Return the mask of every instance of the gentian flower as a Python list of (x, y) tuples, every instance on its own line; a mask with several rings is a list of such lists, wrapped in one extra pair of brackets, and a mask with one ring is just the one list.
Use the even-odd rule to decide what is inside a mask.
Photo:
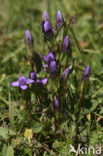
[(44, 28), (43, 29), (45, 35), (49, 40), (51, 38), (53, 34), (52, 31), (52, 27), (50, 22), (48, 21), (47, 20), (44, 24)]
[(32, 35), (31, 34), (29, 30), (26, 30), (25, 33), (25, 38), (26, 42), (29, 47), (32, 47), (33, 43)]
[(66, 68), (62, 74), (62, 76), (63, 80), (67, 80), (68, 77), (71, 69), (72, 69), (72, 66), (71, 66), (67, 68)]
[(35, 80), (33, 81), (39, 83), (37, 84), (45, 85), (47, 83), (48, 79), (49, 78), (45, 78), (41, 80), (37, 78), (36, 72), (35, 71), (31, 71), (29, 75), (30, 79)]
[(28, 88), (28, 84), (30, 84), (34, 83), (34, 80), (26, 78), (25, 76), (20, 76), (18, 80), (19, 81), (15, 81), (10, 84), (15, 87), (19, 87), (23, 90), (26, 90)]
[(50, 62), (55, 60), (54, 54), (51, 52), (49, 52), (47, 56), (47, 58), (44, 54), (43, 57), (46, 63), (50, 64)]
[(31, 78), (29, 79), (36, 80), (37, 76), (35, 71), (31, 71), (29, 77)]
[(42, 16), (42, 21), (41, 26), (43, 33), (45, 33), (44, 29), (44, 25), (46, 21), (50, 22), (50, 18), (48, 12), (46, 11), (45, 10)]
[(49, 52), (47, 57), (48, 63), (49, 65), (50, 62), (55, 60), (55, 58), (52, 52)]
[(44, 33), (48, 33), (48, 32), (52, 31), (52, 27), (50, 22), (48, 21), (47, 20), (44, 24)]
[(60, 10), (58, 10), (56, 14), (56, 30), (59, 30), (63, 24), (64, 22), (63, 16)]
[(55, 60), (54, 54), (51, 52), (49, 52), (47, 56), (43, 55), (43, 57), (45, 61), (46, 63), (48, 63), (43, 65), (44, 69), (45, 72), (47, 67), (48, 68), (50, 64), (50, 62)]
[(88, 81), (90, 74), (90, 65), (87, 65), (84, 71), (83, 78), (84, 81)]
[(48, 12), (46, 11), (45, 10), (42, 16), (42, 21), (41, 25), (42, 31), (44, 34), (46, 38), (47, 36), (47, 39), (50, 39), (51, 38), (53, 34), (52, 30), (52, 26), (50, 22), (50, 18)]
[(59, 107), (59, 101), (56, 99), (54, 103), (54, 106), (57, 111)]
[(51, 61), (49, 67), (51, 77), (56, 77), (57, 73), (57, 68), (56, 61)]
[(43, 22), (50, 21), (50, 19), (49, 15), (47, 11), (44, 11), (43, 15), (42, 16), (42, 20)]
[(65, 37), (62, 44), (62, 50), (65, 54), (68, 50), (72, 50), (71, 49), (70, 43), (68, 35), (66, 36)]

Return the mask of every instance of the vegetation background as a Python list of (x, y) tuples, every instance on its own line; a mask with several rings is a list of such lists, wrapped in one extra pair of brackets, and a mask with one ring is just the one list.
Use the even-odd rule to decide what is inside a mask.
[[(48, 143), (45, 143), (46, 145), (39, 143), (41, 135), (38, 133), (45, 133), (44, 138), (41, 142), (45, 142), (45, 137), (48, 137), (48, 134), (44, 131), (41, 125), (37, 123), (30, 123), (35, 125), (34, 126), (35, 131), (34, 140), (35, 147), (33, 144), (29, 144), (24, 137), (26, 127), (24, 124), (24, 116), (22, 109), (22, 104), (18, 109), (18, 102), (20, 97), (19, 93), (16, 88), (11, 87), (10, 84), (11, 82), (24, 73), (28, 75), (30, 68), (29, 63), (26, 58), (25, 37), (25, 30), (28, 29), (30, 30), (34, 39), (35, 45), (35, 49), (41, 54), (46, 51), (43, 46), (41, 26), (41, 20), (42, 14), (46, 9), (50, 15), (53, 26), (55, 26), (55, 16), (58, 9), (62, 12), (65, 17), (68, 13), (71, 16), (75, 16), (74, 21), (73, 28), (76, 36), (80, 45), (87, 54), (90, 61), (91, 69), (90, 86), (90, 104), (88, 107), (88, 101), (86, 101), (87, 105), (85, 107), (82, 114), (86, 122), (83, 126), (87, 128), (81, 133), (82, 139), (85, 139), (84, 135), (85, 137), (89, 133), (88, 140), (89, 138), (89, 145), (94, 144), (103, 144), (103, 0), (74, 0), (76, 1), (70, 0), (0, 0), (0, 155), (5, 156), (30, 156), (43, 155), (45, 156), (52, 155), (69, 156), (68, 152), (69, 150), (69, 144), (73, 142), (69, 139), (72, 134), (72, 125), (70, 129), (68, 127), (68, 135), (61, 139), (61, 141), (57, 138), (53, 141), (52, 147), (48, 147)], [(76, 44), (73, 40), (72, 46), (72, 50), (74, 55), (79, 57), (78, 59), (82, 58), (78, 51)], [(89, 114), (91, 118), (88, 121), (87, 114)], [(87, 59), (84, 59), (85, 63), (89, 63)], [(16, 128), (17, 121), (19, 123)], [(73, 36), (70, 36), (72, 41)]]

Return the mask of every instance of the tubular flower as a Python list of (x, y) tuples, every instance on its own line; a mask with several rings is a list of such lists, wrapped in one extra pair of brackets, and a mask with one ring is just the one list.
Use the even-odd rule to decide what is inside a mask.
[(29, 77), (31, 78), (29, 79), (36, 80), (37, 76), (35, 71), (31, 71)]
[(48, 33), (48, 32), (52, 31), (52, 27), (50, 22), (48, 21), (47, 20), (44, 24), (44, 33)]
[(49, 15), (47, 11), (44, 11), (43, 15), (42, 16), (42, 20), (43, 22), (50, 21), (50, 19)]
[(25, 39), (28, 46), (31, 47), (33, 45), (33, 41), (32, 36), (29, 30), (26, 30), (25, 33)]
[(43, 55), (43, 58), (47, 64), (45, 64), (43, 65), (44, 69), (45, 72), (47, 67), (48, 68), (50, 64), (50, 62), (55, 60), (54, 54), (51, 52), (49, 52), (47, 56)]
[(68, 49), (69, 51), (70, 46), (69, 44), (70, 44), (68, 35), (66, 36), (65, 37), (62, 44), (62, 50), (65, 54)]
[(45, 10), (42, 16), (42, 21), (41, 25), (42, 31), (44, 34), (46, 38), (47, 36), (47, 39), (50, 39), (51, 38), (53, 34), (52, 30), (52, 26), (50, 22), (50, 18), (48, 12), (46, 11)]
[(51, 77), (56, 77), (57, 73), (57, 68), (56, 61), (51, 61), (49, 66), (50, 72)]
[(56, 14), (56, 30), (59, 30), (63, 24), (64, 22), (63, 16), (60, 10), (58, 10)]
[(30, 84), (34, 83), (34, 80), (26, 78), (25, 76), (20, 76), (18, 80), (19, 81), (15, 81), (10, 84), (15, 87), (20, 87), (20, 89), (25, 90), (28, 88), (28, 84)]
[(56, 99), (54, 103), (54, 106), (57, 111), (59, 107), (59, 101)]
[(67, 68), (66, 68), (62, 74), (62, 76), (63, 80), (67, 80), (68, 77), (71, 69), (72, 69), (72, 66), (71, 66)]
[(90, 65), (87, 65), (84, 71), (83, 78), (84, 81), (88, 81), (90, 74)]
[(49, 64), (50, 62), (55, 60), (55, 58), (52, 52), (49, 52), (47, 58)]
[(47, 56), (43, 55), (43, 60), (44, 58), (45, 62), (49, 64), (50, 62), (55, 60), (54, 54), (51, 52), (49, 52)]

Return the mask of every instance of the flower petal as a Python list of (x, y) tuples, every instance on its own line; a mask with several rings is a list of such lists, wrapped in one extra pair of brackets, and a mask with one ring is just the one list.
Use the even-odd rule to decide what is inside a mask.
[(27, 79), (26, 82), (26, 84), (30, 84), (35, 82), (35, 81), (31, 79)]
[(46, 60), (44, 61), (48, 63), (48, 60), (46, 56), (44, 55), (43, 54), (43, 59)]
[(19, 87), (23, 90), (25, 90), (29, 87), (26, 85), (22, 85)]
[(49, 78), (45, 78), (42, 80), (42, 84), (45, 85), (47, 83), (48, 79)]
[(44, 64), (43, 67), (48, 68), (48, 65), (46, 64)]
[(12, 86), (17, 87), (19, 86), (19, 82), (17, 81), (15, 81), (11, 83)]

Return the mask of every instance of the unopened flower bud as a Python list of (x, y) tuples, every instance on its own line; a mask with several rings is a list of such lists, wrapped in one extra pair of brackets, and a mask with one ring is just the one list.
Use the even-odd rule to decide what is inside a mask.
[(67, 80), (68, 77), (71, 69), (73, 67), (71, 66), (67, 68), (66, 68), (62, 74), (62, 76), (63, 80)]
[(29, 79), (36, 80), (37, 76), (35, 71), (31, 71), (29, 77), (31, 78)]
[(63, 24), (64, 22), (63, 16), (60, 10), (58, 10), (56, 14), (56, 29), (59, 30)]
[(59, 107), (59, 101), (56, 99), (54, 103), (54, 106), (57, 111)]
[(90, 65), (87, 65), (84, 71), (83, 78), (84, 81), (88, 81), (90, 74)]
[(67, 51), (67, 49), (68, 51), (70, 47), (70, 43), (68, 35), (66, 36), (65, 37), (62, 44), (62, 50), (65, 54)]
[(42, 16), (42, 21), (47, 22), (45, 21), (50, 21), (50, 19), (49, 15), (47, 11), (44, 11), (43, 15)]
[(57, 73), (57, 68), (56, 61), (51, 61), (49, 66), (50, 72), (51, 77), (56, 77)]
[(54, 61), (55, 58), (53, 53), (51, 52), (49, 52), (47, 58), (48, 59), (48, 63), (51, 63), (49, 62)]
[(25, 36), (26, 42), (29, 47), (32, 47), (33, 43), (32, 35), (31, 34), (29, 30), (26, 30), (25, 32)]

